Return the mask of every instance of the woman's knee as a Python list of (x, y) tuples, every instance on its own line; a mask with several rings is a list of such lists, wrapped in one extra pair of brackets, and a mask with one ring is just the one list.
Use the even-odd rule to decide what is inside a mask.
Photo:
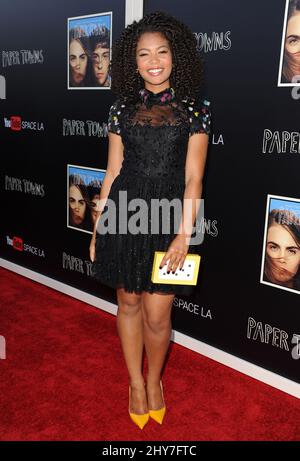
[(170, 325), (170, 316), (168, 315), (160, 315), (152, 313), (148, 311), (144, 311), (143, 314), (143, 319), (144, 325), (154, 333), (159, 333), (169, 329)]
[(134, 294), (132, 293), (128, 293), (123, 290), (123, 291), (118, 293), (118, 311), (126, 315), (136, 315), (141, 309), (141, 295)]
[(163, 295), (155, 293), (156, 294), (151, 294), (147, 293), (143, 293), (142, 302), (143, 320), (145, 327), (151, 330), (155, 333), (162, 332), (170, 328), (171, 322), (171, 312), (174, 296), (174, 294), (170, 296)]

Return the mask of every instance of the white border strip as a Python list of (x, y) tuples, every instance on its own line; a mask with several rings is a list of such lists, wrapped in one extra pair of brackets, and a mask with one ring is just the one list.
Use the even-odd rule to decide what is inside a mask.
[[(240, 358), (195, 339), (174, 330), (172, 332), (172, 341), (187, 348), (203, 355), (244, 374), (300, 399), (300, 385), (295, 382)], [(73, 287), (46, 276), (4, 259), (0, 257), (0, 266), (45, 285), (56, 290), (80, 300), (111, 314), (116, 315), (117, 311), (117, 306), (109, 302)]]
[(300, 399), (300, 384), (261, 367), (238, 357), (195, 339), (174, 330), (174, 342), (190, 349), (216, 361), (231, 368), (255, 379), (293, 396)]
[(116, 315), (117, 311), (117, 307), (116, 305), (78, 289), (73, 287), (54, 279), (9, 261), (2, 258), (0, 258), (0, 266), (17, 273), (30, 279), (40, 283), (84, 302), (92, 305), (109, 313)]
[(139, 21), (143, 16), (143, 0), (126, 0), (125, 11), (125, 27), (133, 22), (134, 20)]

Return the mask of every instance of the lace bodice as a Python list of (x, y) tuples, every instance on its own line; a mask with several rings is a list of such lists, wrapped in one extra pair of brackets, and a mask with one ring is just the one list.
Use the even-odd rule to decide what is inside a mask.
[(120, 135), (124, 146), (124, 160), (119, 174), (134, 175), (184, 182), (185, 163), (189, 137), (197, 133), (204, 133), (209, 135), (211, 130), (211, 120), (210, 101), (204, 99), (197, 101), (189, 97), (180, 100), (176, 99), (174, 88), (170, 87), (158, 93), (154, 93), (145, 88), (140, 90), (138, 102), (128, 103), (125, 97), (117, 99), (110, 108), (108, 120), (108, 131)]

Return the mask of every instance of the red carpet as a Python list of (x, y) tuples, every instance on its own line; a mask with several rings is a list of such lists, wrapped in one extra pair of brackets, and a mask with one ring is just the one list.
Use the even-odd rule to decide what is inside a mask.
[(250, 440), (300, 440), (300, 400), (178, 345), (171, 343), (169, 358), (163, 379), (167, 413), (162, 427), (150, 420), (142, 432), (130, 421), (127, 411), (128, 401), (127, 373), (123, 359), (116, 328), (115, 317), (100, 310), (0, 267), (1, 306), (0, 319), (0, 334), (6, 338), (7, 359), (0, 361), (1, 372), (0, 385), (1, 404), (0, 431), (0, 440), (45, 440), (95, 440), (172, 440), (243, 441)]

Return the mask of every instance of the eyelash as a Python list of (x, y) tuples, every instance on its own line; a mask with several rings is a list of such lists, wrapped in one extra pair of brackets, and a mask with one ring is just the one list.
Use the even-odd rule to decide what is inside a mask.
[[(162, 51), (158, 53), (167, 53), (167, 51), (165, 50)], [(138, 55), (141, 57), (147, 55), (145, 54), (140, 54), (142, 55)]]
[[(273, 250), (277, 250), (278, 248), (278, 247), (274, 245), (270, 245), (270, 249)], [(288, 251), (293, 254), (296, 254), (296, 250), (292, 249), (289, 249)]]

